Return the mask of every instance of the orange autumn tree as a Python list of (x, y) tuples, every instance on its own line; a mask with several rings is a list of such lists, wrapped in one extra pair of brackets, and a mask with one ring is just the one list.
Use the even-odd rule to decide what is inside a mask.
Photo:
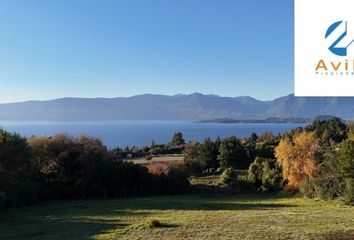
[(283, 177), (287, 180), (287, 184), (284, 189), (290, 191), (298, 189), (301, 181), (306, 179), (310, 179), (314, 177), (316, 170), (317, 166), (316, 159), (316, 154), (319, 147), (319, 141), (313, 132), (305, 132), (299, 133), (297, 132), (291, 137), (288, 136), (282, 139), (279, 144), (275, 151), (275, 155), (278, 163), (282, 168), (283, 172)]

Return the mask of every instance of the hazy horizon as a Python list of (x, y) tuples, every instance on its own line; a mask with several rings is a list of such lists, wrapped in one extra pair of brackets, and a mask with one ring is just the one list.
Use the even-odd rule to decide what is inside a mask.
[(142, 93), (134, 95), (122, 96), (111, 96), (113, 97), (107, 96), (86, 97), (74, 96), (67, 96), (51, 98), (43, 99), (27, 99), (10, 102), (1, 102), (0, 100), (0, 104), (14, 103), (18, 103), (32, 101), (49, 101), (53, 100), (70, 98), (77, 99), (105, 99), (124, 98), (129, 98), (139, 96), (149, 95), (172, 96), (170, 97), (182, 95), (185, 96), (196, 94), (200, 94), (206, 96), (215, 96), (225, 98), (249, 97), (259, 101), (271, 101), (278, 98), (286, 96), (293, 95), (293, 93), (291, 93), (280, 96), (270, 99), (259, 99), (255, 97), (250, 95), (228, 96), (211, 93), (192, 92), (190, 93), (182, 93), (170, 94), (150, 93)]

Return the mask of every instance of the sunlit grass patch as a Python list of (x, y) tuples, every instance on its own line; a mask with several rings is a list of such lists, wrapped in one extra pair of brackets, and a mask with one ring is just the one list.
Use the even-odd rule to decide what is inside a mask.
[(218, 196), (205, 198), (200, 196), (172, 196), (136, 198), (112, 200), (90, 200), (53, 202), (6, 212), (0, 214), (0, 239), (141, 239), (328, 239), (332, 236), (352, 236), (354, 229), (354, 208), (335, 201), (317, 201), (283, 195), (240, 195), (227, 197)]

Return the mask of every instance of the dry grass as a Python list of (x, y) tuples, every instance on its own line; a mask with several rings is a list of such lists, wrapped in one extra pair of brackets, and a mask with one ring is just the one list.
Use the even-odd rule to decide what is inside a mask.
[(156, 174), (167, 173), (171, 167), (182, 163), (183, 161), (183, 156), (181, 155), (163, 155), (161, 156), (154, 156), (151, 160), (147, 160), (144, 158), (142, 158), (131, 160), (133, 163), (138, 164), (144, 165), (149, 171), (150, 172)]
[(144, 164), (158, 162), (182, 162), (183, 160), (183, 156), (181, 155), (163, 155), (161, 156), (154, 156), (151, 160), (147, 160), (144, 158), (140, 158), (131, 160), (133, 163), (138, 164)]

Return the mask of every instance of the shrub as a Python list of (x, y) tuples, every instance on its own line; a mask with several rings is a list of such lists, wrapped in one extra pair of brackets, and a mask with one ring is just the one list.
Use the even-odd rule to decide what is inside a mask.
[(170, 193), (177, 193), (179, 194), (188, 192), (190, 189), (190, 183), (188, 179), (188, 173), (184, 167), (182, 166), (175, 166), (170, 169), (167, 175), (167, 179), (169, 191), (173, 191)]
[(304, 197), (311, 198), (315, 198), (317, 197), (317, 193), (316, 192), (315, 187), (312, 181), (307, 180), (309, 179), (305, 179), (300, 183), (299, 187), (299, 191)]
[(275, 192), (281, 190), (283, 186), (284, 182), (282, 175), (281, 170), (274, 159), (268, 159), (257, 157), (254, 162), (250, 166), (248, 172), (248, 176), (250, 180), (255, 186), (257, 190), (264, 191)]
[(250, 193), (255, 192), (256, 189), (255, 188), (253, 182), (249, 179), (248, 175), (242, 174), (241, 174), (237, 177), (237, 181), (236, 183), (233, 187), (234, 192), (239, 193)]
[(220, 176), (219, 180), (219, 184), (225, 185), (229, 188), (228, 190), (232, 193), (246, 193), (253, 192), (254, 190), (253, 184), (249, 179), (246, 171), (242, 170), (237, 170), (232, 168), (228, 168), (224, 170), (224, 171)]
[(325, 200), (329, 200), (333, 199), (342, 195), (342, 186), (338, 187), (338, 183), (336, 183), (330, 182), (323, 178), (319, 177), (311, 180), (304, 180), (300, 183), (299, 190), (302, 195), (308, 198), (315, 198)]
[(345, 187), (344, 200), (346, 204), (354, 204), (354, 179), (352, 178), (349, 178), (345, 179)]
[(151, 219), (147, 221), (147, 226), (150, 228), (156, 228), (161, 227), (164, 225), (159, 221), (161, 220), (155, 219)]
[(230, 186), (236, 184), (238, 176), (238, 175), (237, 171), (233, 168), (228, 168), (224, 170), (224, 171), (221, 175), (219, 181), (222, 185), (223, 184)]

